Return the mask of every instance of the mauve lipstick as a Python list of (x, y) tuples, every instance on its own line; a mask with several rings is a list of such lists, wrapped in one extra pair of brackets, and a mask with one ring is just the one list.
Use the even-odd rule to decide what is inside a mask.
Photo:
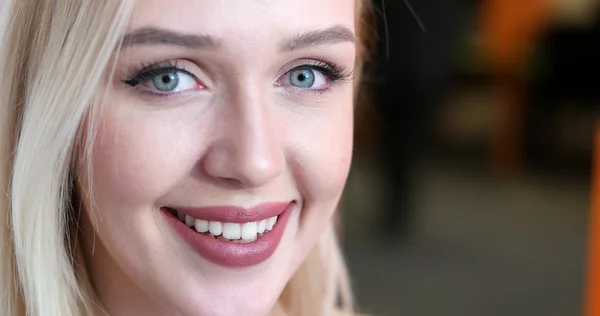
[(212, 221), (242, 223), (258, 221), (280, 215), (288, 206), (291, 202), (272, 202), (270, 203), (263, 203), (248, 209), (242, 207), (232, 206), (224, 206), (202, 207), (198, 208), (179, 206), (167, 206), (168, 208), (179, 211), (194, 218)]
[[(249, 209), (233, 206), (222, 206), (193, 208), (189, 207), (167, 206), (161, 209), (162, 214), (173, 229), (190, 247), (200, 255), (215, 264), (228, 267), (242, 268), (256, 265), (267, 260), (275, 252), (296, 203), (292, 202), (273, 202), (258, 205)], [(279, 216), (275, 225), (272, 229), (252, 242), (243, 244), (220, 240), (207, 233), (198, 233), (193, 227), (189, 227), (173, 214), (173, 210), (179, 211), (194, 218), (203, 220), (236, 223), (255, 222), (275, 216)]]

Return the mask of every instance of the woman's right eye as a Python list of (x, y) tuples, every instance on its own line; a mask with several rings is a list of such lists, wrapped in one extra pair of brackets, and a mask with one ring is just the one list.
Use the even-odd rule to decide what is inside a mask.
[(143, 71), (129, 80), (125, 81), (125, 83), (133, 87), (142, 89), (149, 93), (163, 95), (168, 95), (180, 93), (192, 90), (198, 90), (206, 88), (197, 78), (188, 72), (182, 69), (178, 69), (173, 67), (157, 69), (151, 69)]

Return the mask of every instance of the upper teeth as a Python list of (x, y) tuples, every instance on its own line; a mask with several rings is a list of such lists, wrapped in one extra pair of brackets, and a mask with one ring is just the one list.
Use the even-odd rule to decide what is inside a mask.
[(216, 237), (222, 236), (219, 239), (224, 239), (243, 242), (250, 242), (257, 239), (258, 235), (272, 230), (277, 220), (278, 216), (273, 217), (254, 222), (238, 223), (211, 221), (197, 219), (177, 211), (177, 217), (189, 227), (194, 227), (197, 232), (202, 233), (208, 233)]

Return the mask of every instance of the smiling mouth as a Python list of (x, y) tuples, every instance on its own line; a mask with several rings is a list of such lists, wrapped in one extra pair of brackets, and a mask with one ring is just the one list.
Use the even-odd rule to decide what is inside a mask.
[(277, 223), (279, 216), (275, 216), (257, 221), (238, 223), (217, 221), (198, 219), (177, 210), (169, 208), (164, 209), (172, 214), (188, 227), (194, 230), (198, 233), (212, 237), (221, 241), (233, 242), (234, 243), (245, 244), (253, 242), (257, 240), (272, 230)]

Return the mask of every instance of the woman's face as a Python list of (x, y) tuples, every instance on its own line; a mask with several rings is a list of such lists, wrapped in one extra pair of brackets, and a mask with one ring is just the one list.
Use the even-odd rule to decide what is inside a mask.
[(354, 26), (354, 0), (169, 0), (138, 0), (116, 63), (116, 73), (109, 87), (108, 103), (99, 120), (99, 133), (94, 142), (92, 188), (94, 212), (87, 211), (84, 223), (87, 262), (96, 291), (111, 315), (240, 315), (265, 315), (277, 299), (284, 286), (318, 240), (331, 219), (343, 189), (351, 161), (353, 112), (353, 74), (355, 59)]

